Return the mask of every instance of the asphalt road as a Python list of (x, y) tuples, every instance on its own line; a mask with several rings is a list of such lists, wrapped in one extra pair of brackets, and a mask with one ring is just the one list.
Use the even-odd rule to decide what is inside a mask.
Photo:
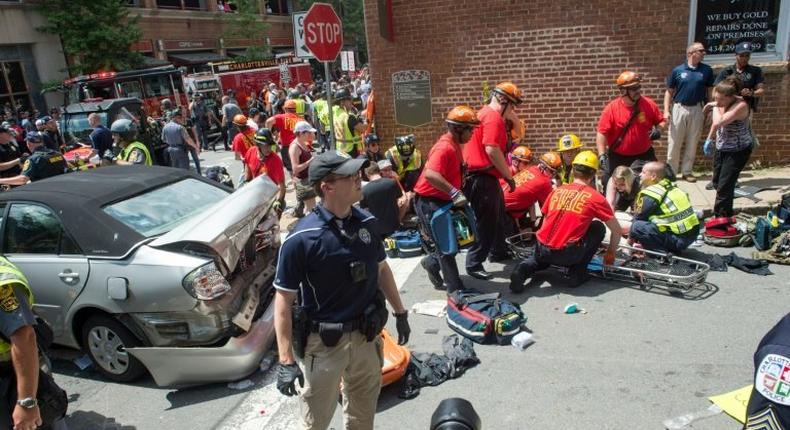
[[(513, 296), (506, 292), (509, 267), (491, 264), (499, 276), (494, 282), (484, 283), (465, 277), (466, 285), (485, 291), (499, 291), (521, 304), (537, 342), (522, 352), (510, 346), (474, 346), (482, 363), (459, 378), (435, 387), (423, 388), (417, 399), (399, 400), (396, 387), (385, 388), (381, 394), (376, 429), (427, 429), (432, 411), (442, 398), (463, 397), (473, 402), (487, 429), (663, 429), (662, 420), (708, 408), (708, 397), (748, 385), (752, 376), (752, 353), (763, 334), (790, 309), (790, 268), (772, 264), (773, 276), (761, 277), (730, 269), (727, 273), (711, 272), (708, 288), (680, 298), (656, 289), (645, 290), (619, 283), (594, 280), (576, 290), (563, 287), (556, 274), (541, 275), (525, 293)], [(56, 381), (70, 394), (68, 422), (69, 429), (251, 429), (282, 430), (295, 428), (296, 400), (285, 398), (275, 391), (273, 372), (257, 372), (249, 378), (253, 385), (240, 391), (221, 384), (178, 390), (157, 388), (150, 378), (131, 384), (105, 383), (92, 368), (81, 370), (72, 362), (82, 354), (69, 350), (56, 350), (53, 356)], [(410, 350), (417, 352), (441, 352), (442, 337), (452, 333), (443, 319), (412, 314)], [(444, 296), (432, 288), (420, 267), (412, 273), (401, 290), (407, 305)], [(723, 414), (693, 422), (689, 429), (740, 430), (738, 422)], [(230, 153), (203, 153), (204, 165), (225, 164), (236, 180), (241, 169)], [(575, 301), (587, 314), (564, 315), (562, 309)], [(694, 252), (726, 253), (730, 250), (703, 247)], [(749, 249), (738, 249), (739, 254), (748, 255)]]

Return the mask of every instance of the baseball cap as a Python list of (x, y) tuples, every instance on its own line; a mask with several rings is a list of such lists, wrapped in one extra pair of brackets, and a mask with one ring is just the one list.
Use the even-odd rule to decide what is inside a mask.
[(32, 132), (28, 132), (26, 136), (26, 140), (39, 142), (43, 141), (43, 135), (39, 132), (34, 132), (36, 131)]
[(384, 169), (388, 168), (392, 168), (392, 164), (388, 159), (384, 159), (377, 162), (379, 169), (383, 170)]
[(753, 51), (753, 47), (751, 43), (749, 42), (741, 42), (736, 45), (735, 52), (737, 54), (748, 53), (752, 53)]
[(46, 121), (42, 118), (35, 120), (35, 125), (37, 126), (41, 126), (45, 125)]
[(365, 159), (355, 159), (343, 152), (337, 151), (327, 151), (314, 157), (308, 169), (308, 179), (311, 184), (317, 183), (330, 174), (335, 174), (343, 176), (350, 176), (355, 174), (361, 170), (369, 161)]
[(53, 120), (54, 119), (50, 116), (44, 116), (39, 119), (45, 123), (46, 123)]
[(297, 122), (294, 128), (294, 133), (313, 132), (318, 131), (307, 122), (305, 121), (300, 121), (298, 122)]
[(182, 117), (182, 114), (181, 109), (178, 108), (171, 110), (169, 114), (171, 118), (176, 117)]

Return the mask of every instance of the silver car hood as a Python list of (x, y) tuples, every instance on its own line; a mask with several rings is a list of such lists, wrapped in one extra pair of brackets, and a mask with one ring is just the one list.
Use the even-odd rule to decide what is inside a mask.
[(171, 249), (175, 246), (182, 246), (192, 243), (204, 245), (212, 249), (220, 259), (229, 273), (235, 269), (243, 248), (253, 233), (255, 228), (266, 213), (277, 194), (278, 188), (267, 176), (262, 175), (238, 189), (227, 197), (148, 244), (151, 247)]

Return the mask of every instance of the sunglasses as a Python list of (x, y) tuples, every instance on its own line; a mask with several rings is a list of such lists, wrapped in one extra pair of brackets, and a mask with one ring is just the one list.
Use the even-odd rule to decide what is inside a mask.
[(695, 50), (695, 52), (703, 54), (703, 55), (706, 54), (706, 50), (704, 49), (699, 49)]

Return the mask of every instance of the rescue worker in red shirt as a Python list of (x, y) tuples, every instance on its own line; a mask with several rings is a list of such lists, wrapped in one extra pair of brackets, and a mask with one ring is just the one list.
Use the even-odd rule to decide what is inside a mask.
[[(529, 165), (532, 159), (530, 150), (524, 146), (518, 146), (511, 155), (512, 159), (517, 165), (517, 170), (513, 176), (516, 183), (516, 189), (511, 192), (507, 189), (507, 184), (501, 179), (500, 184), (504, 192), (504, 198), (506, 211), (509, 216), (506, 224), (508, 236), (516, 234), (523, 228), (529, 227), (534, 228), (536, 219), (535, 206), (536, 202), (542, 207), (548, 197), (553, 190), (552, 180), (561, 163), (560, 155), (554, 152), (549, 152), (542, 155), (537, 165)], [(527, 213), (529, 214), (529, 222), (524, 218)]]
[(574, 182), (560, 187), (552, 192), (542, 209), (545, 219), (536, 235), (537, 241), (534, 252), (531, 256), (519, 263), (511, 274), (510, 289), (515, 293), (521, 293), (525, 288), (525, 282), (537, 272), (553, 265), (567, 267), (571, 286), (576, 287), (587, 281), (590, 277), (586, 267), (598, 250), (606, 232), (605, 224), (611, 231), (610, 243), (604, 257), (604, 264), (613, 264), (615, 253), (621, 237), (621, 228), (607, 200), (592, 186), (599, 166), (598, 158), (594, 152), (588, 150), (578, 153), (572, 164)]
[(629, 166), (636, 160), (653, 161), (657, 160), (651, 141), (660, 138), (660, 132), (656, 127), (666, 128), (666, 120), (654, 100), (641, 94), (641, 76), (631, 71), (624, 71), (617, 77), (616, 84), (620, 92), (620, 96), (608, 104), (604, 109), (598, 123), (596, 139), (596, 146), (600, 161), (602, 174), (602, 182), (605, 187), (615, 168), (622, 165)]
[(503, 178), (511, 191), (516, 188), (505, 157), (507, 138), (505, 119), (510, 119), (514, 124), (519, 122), (514, 110), (522, 101), (522, 93), (513, 83), (504, 82), (497, 85), (489, 103), (478, 111), (477, 116), (481, 123), (480, 127), (476, 128), (469, 142), (464, 149), (464, 160), (467, 164), (469, 176), (464, 186), (464, 192), (468, 197), (474, 211), (477, 223), (478, 233), (477, 241), (469, 249), (466, 259), (466, 271), (472, 277), (483, 280), (491, 280), (494, 276), (485, 270), (483, 263), (490, 256), (491, 261), (501, 261), (509, 258), (504, 239), (503, 218), (505, 216), (503, 196), (498, 179)]
[[(480, 123), (474, 110), (468, 106), (461, 105), (454, 108), (449, 112), (445, 120), (448, 131), (440, 137), (430, 150), (425, 166), (415, 185), (414, 191), (416, 195), (415, 210), (424, 231), (433, 234), (431, 228), (431, 220), (435, 212), (451, 203), (457, 207), (465, 206), (468, 202), (461, 189), (463, 182), (465, 166), (463, 158), (463, 148), (472, 136), (474, 130)], [(436, 289), (445, 289), (450, 293), (464, 288), (458, 270), (455, 255), (444, 255), (436, 249), (421, 260), (421, 265), (427, 272), (430, 280)]]
[(278, 186), (279, 190), (278, 198), (273, 204), (273, 208), (280, 215), (285, 207), (285, 196), (286, 192), (284, 167), (281, 159), (271, 148), (276, 145), (270, 130), (263, 128), (255, 132), (254, 139), (256, 145), (248, 150), (243, 159), (245, 168), (245, 175), (247, 182), (261, 175), (266, 175)]
[(242, 114), (236, 114), (233, 119), (233, 124), (238, 128), (239, 132), (233, 139), (232, 144), (232, 149), (235, 154), (235, 160), (243, 160), (248, 150), (255, 146), (254, 138), (255, 130), (248, 126), (247, 122), (248, 118)]
[(289, 147), (295, 138), (294, 130), (296, 123), (303, 119), (296, 114), (297, 105), (295, 100), (289, 99), (284, 102), (283, 107), (284, 113), (272, 116), (266, 120), (265, 127), (271, 130), (275, 130), (279, 132), (280, 142), (280, 156), (283, 161), (285, 168), (292, 173), (292, 167), (289, 155)]

